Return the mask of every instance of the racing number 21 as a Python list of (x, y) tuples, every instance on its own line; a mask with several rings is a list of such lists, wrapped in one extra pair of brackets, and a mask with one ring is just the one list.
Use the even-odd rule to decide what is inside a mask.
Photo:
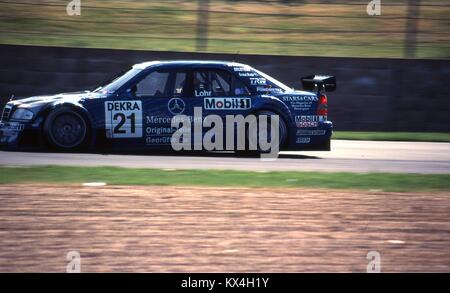
[(142, 105), (141, 101), (107, 101), (105, 104), (105, 127), (108, 138), (138, 138), (142, 137)]
[(124, 124), (128, 118), (130, 121), (131, 126), (130, 129), (131, 134), (134, 134), (136, 131), (136, 123), (135, 118), (136, 114), (134, 113), (130, 114), (132, 115), (127, 116), (126, 117), (124, 113), (116, 113), (113, 118), (114, 120), (119, 121), (117, 125), (114, 128), (114, 133), (117, 134), (122, 134), (128, 132), (124, 129), (121, 129)]

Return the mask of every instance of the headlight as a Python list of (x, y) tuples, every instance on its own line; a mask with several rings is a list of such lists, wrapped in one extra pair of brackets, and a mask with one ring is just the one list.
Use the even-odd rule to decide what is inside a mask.
[(30, 120), (33, 118), (34, 114), (32, 111), (25, 109), (19, 108), (14, 111), (12, 116), (11, 119), (18, 120)]

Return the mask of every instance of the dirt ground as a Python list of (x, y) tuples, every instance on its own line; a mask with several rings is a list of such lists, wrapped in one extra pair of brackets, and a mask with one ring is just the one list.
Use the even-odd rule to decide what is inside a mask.
[(66, 272), (66, 256), (69, 251), (78, 251), (81, 256), (81, 272), (336, 272), (366, 272), (368, 251), (380, 252), (382, 272), (450, 272), (450, 193), (390, 193), (386, 192), (313, 189), (259, 189), (237, 188), (110, 186), (96, 187), (34, 185), (1, 185), (0, 190), (0, 272)]

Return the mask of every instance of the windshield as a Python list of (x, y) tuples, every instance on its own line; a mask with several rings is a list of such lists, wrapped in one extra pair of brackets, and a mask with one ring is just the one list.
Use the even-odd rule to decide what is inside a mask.
[(122, 72), (117, 75), (111, 79), (110, 79), (102, 85), (96, 88), (93, 92), (110, 93), (114, 92), (118, 89), (128, 81), (135, 76), (142, 70), (133, 68), (128, 71), (124, 73)]

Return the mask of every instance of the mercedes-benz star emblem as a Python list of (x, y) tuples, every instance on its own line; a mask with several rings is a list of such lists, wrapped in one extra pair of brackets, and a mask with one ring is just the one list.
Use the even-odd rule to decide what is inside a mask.
[(168, 105), (168, 109), (172, 114), (177, 115), (183, 113), (185, 109), (185, 104), (183, 100), (179, 98), (173, 98), (169, 100)]

